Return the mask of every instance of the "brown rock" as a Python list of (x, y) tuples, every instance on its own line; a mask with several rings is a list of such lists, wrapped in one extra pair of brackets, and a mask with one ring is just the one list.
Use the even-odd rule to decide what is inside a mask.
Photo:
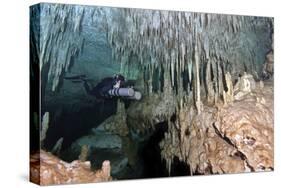
[(110, 161), (104, 161), (102, 165), (102, 169), (94, 172), (91, 169), (91, 165), (89, 161), (84, 162), (77, 160), (70, 163), (65, 162), (50, 153), (49, 153), (42, 150), (30, 156), (30, 181), (42, 185), (68, 184), (79, 183), (87, 183), (108, 181), (112, 180), (110, 173)]

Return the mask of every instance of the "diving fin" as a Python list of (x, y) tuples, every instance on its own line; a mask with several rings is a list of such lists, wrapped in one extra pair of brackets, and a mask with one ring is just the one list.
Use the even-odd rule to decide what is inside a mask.
[(82, 83), (84, 81), (82, 80), (71, 80), (72, 83)]
[(80, 74), (82, 75), (70, 76), (65, 76), (64, 79), (71, 80), (85, 80), (86, 79), (86, 75), (84, 74)]

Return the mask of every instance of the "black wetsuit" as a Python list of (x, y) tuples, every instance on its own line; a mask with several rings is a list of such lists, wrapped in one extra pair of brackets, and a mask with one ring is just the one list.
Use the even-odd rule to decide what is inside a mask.
[[(92, 95), (96, 97), (97, 98), (111, 98), (111, 97), (108, 93), (109, 90), (112, 89), (113, 89), (113, 87), (116, 83), (117, 80), (114, 78), (110, 77), (106, 77), (93, 88), (91, 88), (90, 84), (85, 80), (83, 85), (86, 91), (89, 95)], [(124, 85), (123, 84), (123, 82), (121, 82), (120, 86)]]

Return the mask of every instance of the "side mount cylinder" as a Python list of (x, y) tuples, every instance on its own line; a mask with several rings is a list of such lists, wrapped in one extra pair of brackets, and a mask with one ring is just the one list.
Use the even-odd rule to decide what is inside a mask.
[(131, 88), (112, 88), (114, 89), (110, 89), (108, 92), (109, 95), (112, 96), (128, 97), (133, 97), (135, 93), (135, 91)]

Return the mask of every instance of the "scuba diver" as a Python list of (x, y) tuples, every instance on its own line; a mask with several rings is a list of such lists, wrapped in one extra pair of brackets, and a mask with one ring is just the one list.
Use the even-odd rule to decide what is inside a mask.
[(112, 77), (107, 77), (103, 79), (94, 87), (92, 87), (85, 75), (82, 75), (67, 77), (64, 78), (70, 80), (73, 82), (83, 82), (83, 85), (85, 90), (89, 95), (94, 96), (98, 99), (107, 99), (118, 98), (134, 100), (140, 100), (142, 96), (140, 92), (139, 91), (135, 91), (132, 86), (130, 81), (126, 82), (124, 77), (120, 74), (116, 74)]

